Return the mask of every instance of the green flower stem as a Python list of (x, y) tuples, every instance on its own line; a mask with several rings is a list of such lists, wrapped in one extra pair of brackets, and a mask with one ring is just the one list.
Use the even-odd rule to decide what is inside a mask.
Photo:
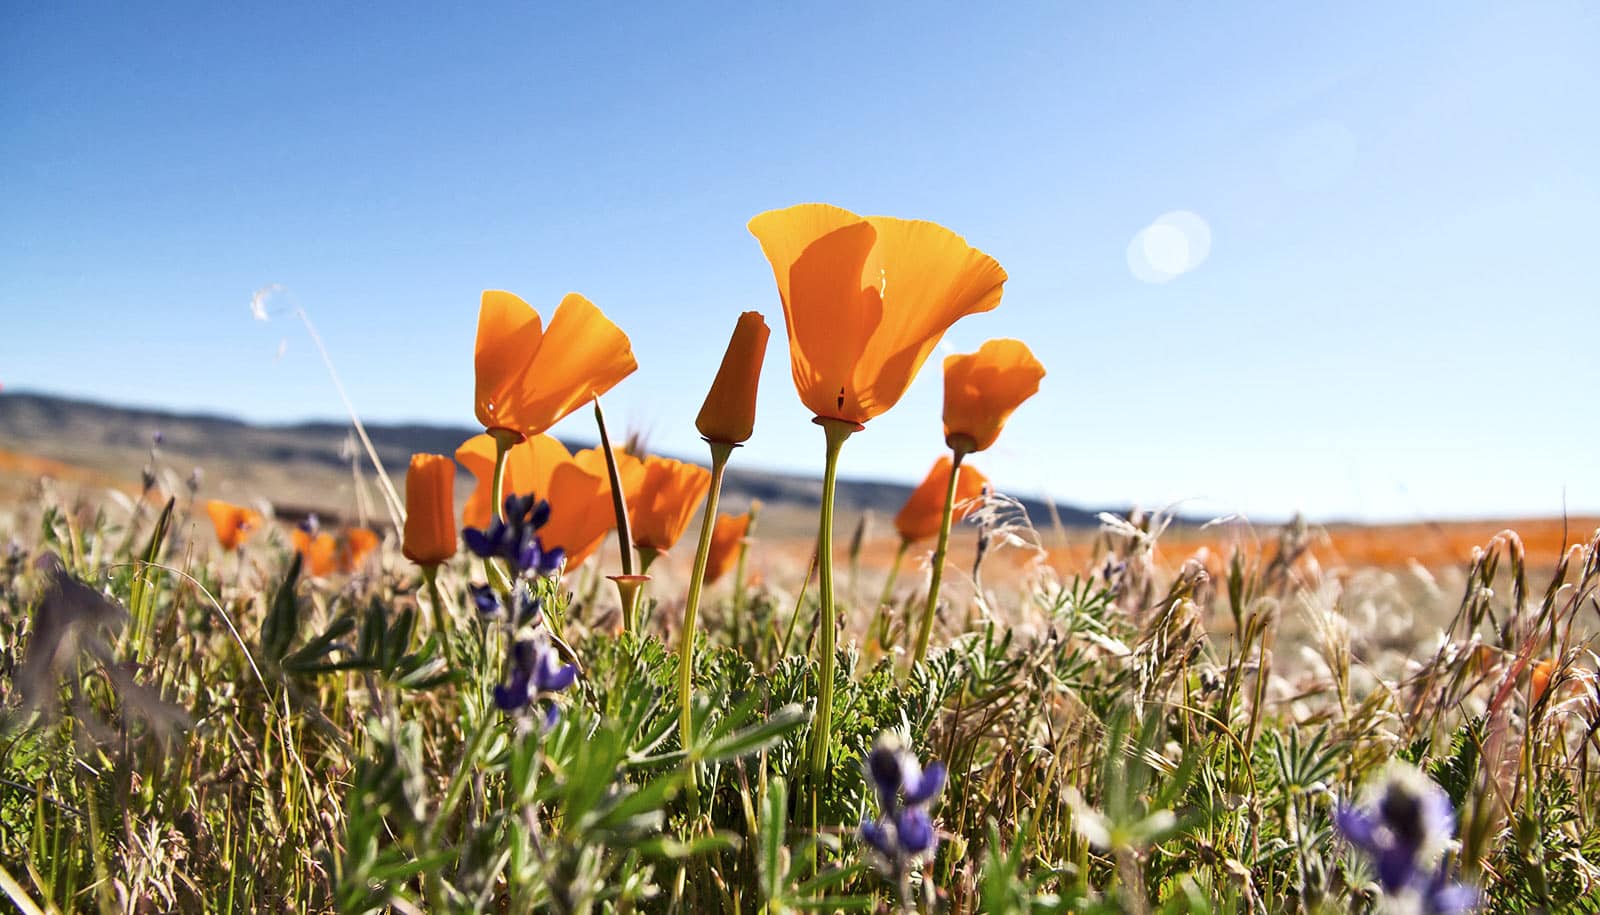
[(451, 637), (453, 633), (449, 613), (444, 604), (439, 586), (437, 582), (438, 566), (434, 564), (422, 565), (422, 571), (428, 590), (433, 612), (434, 627), (442, 644), (448, 662), (453, 669), (456, 663)]
[(837, 624), (834, 590), (832, 553), (832, 533), (838, 460), (844, 441), (861, 427), (854, 423), (819, 417), (815, 421), (824, 428), (826, 435), (825, 471), (819, 523), (818, 558), (820, 601), (820, 656), (817, 705), (813, 722), (809, 759), (814, 801), (820, 804), (820, 790), (826, 777), (831, 739)]
[(903, 560), (911, 545), (910, 541), (902, 539), (896, 552), (878, 602), (878, 627), (877, 640), (887, 653), (889, 641), (891, 608), (894, 589)]
[(742, 644), (743, 614), (744, 607), (746, 570), (750, 539), (753, 535), (758, 521), (759, 501), (753, 501), (749, 510), (750, 518), (744, 537), (741, 541), (736, 565), (732, 599), (732, 619), (733, 645), (738, 650)]
[(934, 619), (936, 614), (942, 579), (943, 568), (946, 560), (956, 492), (958, 486), (960, 465), (967, 451), (953, 447), (950, 477), (947, 488), (946, 498), (937, 545), (933, 558), (932, 572), (928, 595), (914, 652), (914, 663), (921, 664), (926, 658)]
[(491, 487), (491, 493), (493, 517), (505, 521), (504, 498), (504, 476), (510, 449), (523, 438), (520, 434), (509, 430), (496, 428), (488, 431), (496, 445), (496, 455)]
[[(711, 456), (711, 481), (705, 504), (696, 555), (689, 585), (680, 637), (678, 691), (680, 706), (680, 744), (687, 752), (692, 740), (692, 685), (694, 638), (697, 613), (704, 582), (725, 468), (735, 444), (709, 441)], [(691, 772), (691, 791), (694, 780)]]

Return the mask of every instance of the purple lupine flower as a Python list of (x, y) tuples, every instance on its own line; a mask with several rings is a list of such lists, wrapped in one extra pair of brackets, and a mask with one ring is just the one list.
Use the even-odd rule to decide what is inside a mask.
[(876, 865), (889, 876), (901, 876), (912, 860), (933, 852), (937, 846), (937, 834), (929, 810), (944, 785), (947, 770), (941, 762), (933, 762), (924, 770), (914, 753), (904, 748), (893, 734), (885, 734), (878, 740), (866, 761), (866, 773), (877, 796), (879, 816), (862, 822), (859, 833), (861, 840), (876, 852)]
[(531, 572), (546, 576), (557, 574), (565, 558), (564, 549), (560, 547), (546, 548), (536, 532), (549, 520), (550, 504), (531, 494), (519, 497), (514, 494), (506, 497), (504, 504), (504, 519), (494, 518), (487, 528), (464, 528), (463, 540), (469, 551), (482, 558), (499, 558), (504, 560), (520, 574)]
[(514, 585), (509, 599), (503, 601), (500, 594), (491, 586), (472, 584), (469, 589), (474, 606), (481, 615), (487, 618), (506, 618), (513, 628), (529, 624), (536, 626), (543, 621), (542, 610), (543, 600), (534, 594), (526, 581), (519, 579)]
[(1389, 896), (1420, 900), (1419, 910), (1430, 915), (1456, 915), (1474, 910), (1478, 894), (1469, 886), (1453, 882), (1442, 856), (1454, 832), (1455, 813), (1445, 792), (1419, 771), (1409, 766), (1393, 765), (1362, 807), (1341, 803), (1334, 811), (1334, 824), (1347, 841), (1371, 859), (1381, 888)]
[[(509, 655), (507, 680), (493, 688), (493, 697), (498, 707), (507, 712), (517, 712), (570, 687), (576, 680), (577, 668), (570, 664), (565, 664), (542, 632), (531, 638), (518, 640), (513, 646)], [(553, 726), (558, 715), (552, 703), (544, 712), (544, 720), (547, 726)]]

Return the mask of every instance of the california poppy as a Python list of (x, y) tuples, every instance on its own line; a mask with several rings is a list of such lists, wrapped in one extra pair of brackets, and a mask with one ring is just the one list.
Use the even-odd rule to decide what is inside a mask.
[(1037, 392), (1046, 371), (1023, 342), (1012, 339), (996, 339), (985, 342), (975, 353), (950, 355), (944, 361), (944, 427), (947, 444), (954, 450), (966, 453), (985, 450), (993, 444), (1010, 414), (1024, 401)]
[(407, 513), (404, 531), (403, 555), (422, 566), (436, 565), (450, 559), (457, 551), (457, 537), (453, 504), (456, 463), (451, 458), (435, 454), (413, 454), (406, 477), (406, 499)]
[[(512, 447), (508, 452), (503, 486), (506, 493), (533, 495), (550, 503), (550, 516), (538, 533), (544, 548), (565, 550), (567, 569), (575, 568), (598, 547), (613, 525), (608, 476), (589, 467), (589, 461), (576, 459), (559, 440), (542, 433)], [(482, 528), (489, 524), (493, 514), (491, 486), (497, 443), (486, 434), (472, 437), (456, 450), (456, 459), (476, 477), (477, 483), (463, 511), (463, 526)]]
[[(950, 455), (940, 455), (926, 477), (912, 492), (895, 518), (895, 528), (904, 542), (913, 543), (933, 537), (938, 534), (942, 523), (947, 490), (949, 485), (952, 461)], [(954, 520), (962, 520), (978, 508), (977, 501), (989, 483), (988, 479), (974, 467), (963, 463), (958, 472)]]
[(476, 415), (485, 428), (529, 437), (544, 432), (568, 414), (611, 388), (638, 367), (628, 337), (585, 297), (572, 292), (562, 299), (546, 329), (537, 311), (510, 292), (492, 290), (483, 292), (475, 349), (476, 391)]
[(235, 505), (219, 500), (209, 500), (206, 506), (208, 514), (213, 524), (218, 541), (225, 551), (233, 551), (243, 544), (261, 523), (263, 519), (259, 513), (246, 507)]
[(656, 456), (648, 456), (643, 461), (643, 474), (637, 493), (630, 499), (629, 512), (635, 546), (642, 551), (667, 552), (681, 538), (698, 506), (709, 490), (712, 475), (705, 467)]
[(298, 525), (291, 533), (291, 540), (297, 552), (301, 554), (304, 569), (313, 577), (324, 577), (337, 573), (348, 573), (356, 571), (381, 542), (376, 532), (363, 528), (351, 528), (336, 535), (326, 531), (315, 533)]
[(1550, 684), (1555, 668), (1555, 662), (1550, 659), (1543, 659), (1535, 665), (1531, 675), (1532, 701), (1535, 705), (1542, 699)]
[(712, 532), (704, 582), (709, 585), (719, 579), (733, 567), (750, 524), (751, 515), (747, 512), (740, 515), (718, 514)]
[(970, 246), (962, 237), (932, 222), (862, 216), (824, 204), (805, 204), (759, 214), (748, 224), (772, 266), (784, 309), (794, 381), (803, 403), (818, 416), (861, 425), (896, 404), (944, 332), (960, 317), (997, 307), (1007, 275), (994, 259)]
[(716, 376), (696, 421), (697, 429), (708, 442), (725, 444), (742, 444), (752, 435), (759, 379), (770, 332), (760, 312), (748, 311), (740, 316)]

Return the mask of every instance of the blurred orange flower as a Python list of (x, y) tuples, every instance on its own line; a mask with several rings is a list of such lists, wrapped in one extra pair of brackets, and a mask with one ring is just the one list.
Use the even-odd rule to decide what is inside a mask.
[(701, 501), (709, 491), (711, 479), (710, 471), (700, 466), (657, 456), (643, 458), (643, 474), (635, 493), (629, 493), (629, 513), (634, 546), (666, 553), (680, 539)]
[(1555, 662), (1550, 659), (1543, 659), (1534, 666), (1531, 675), (1532, 701), (1535, 705), (1541, 700), (1548, 688), (1555, 668)]
[(504, 429), (525, 436), (541, 434), (571, 412), (610, 389), (638, 367), (628, 337), (586, 298), (573, 292), (564, 297), (545, 330), (537, 311), (510, 292), (492, 290), (483, 292), (475, 349), (476, 391), (476, 415), (487, 430)]
[(213, 524), (218, 541), (225, 551), (232, 551), (242, 545), (262, 522), (262, 518), (259, 513), (251, 509), (218, 500), (209, 500), (206, 506), (207, 512)]
[(357, 570), (382, 541), (374, 531), (359, 527), (346, 530), (337, 537), (327, 531), (314, 535), (297, 526), (291, 533), (292, 544), (303, 558), (304, 568), (314, 577), (325, 577), (336, 572), (349, 573)]
[(860, 216), (840, 208), (821, 204), (805, 204), (759, 214), (748, 224), (772, 266), (784, 308), (794, 381), (803, 403), (818, 416), (859, 424), (881, 414), (899, 400), (943, 333), (960, 317), (993, 309), (999, 303), (1006, 274), (994, 259), (970, 246), (957, 234), (931, 222)]
[[(573, 457), (559, 440), (542, 433), (512, 447), (508, 452), (503, 486), (506, 494), (533, 494), (551, 504), (550, 518), (538, 533), (545, 548), (561, 547), (565, 552), (567, 569), (572, 569), (593, 553), (614, 524), (608, 477), (603, 469), (603, 457), (600, 472), (591, 469), (588, 461)], [(485, 528), (492, 518), (491, 487), (496, 448), (493, 437), (483, 434), (474, 436), (457, 449), (455, 458), (475, 476), (477, 484), (464, 509), (463, 525)]]
[(746, 311), (739, 319), (714, 381), (696, 421), (697, 428), (707, 441), (725, 444), (741, 444), (749, 439), (753, 431), (758, 384), (770, 331), (759, 311)]
[(406, 477), (406, 500), (407, 514), (404, 530), (403, 554), (417, 564), (426, 566), (439, 564), (451, 558), (457, 552), (457, 531), (453, 509), (455, 463), (450, 457), (434, 454), (413, 454)]
[(944, 426), (947, 445), (953, 449), (966, 453), (985, 450), (993, 444), (1011, 413), (1024, 401), (1037, 392), (1046, 371), (1024, 343), (1013, 339), (988, 340), (975, 353), (950, 355), (944, 361)]
[(734, 565), (751, 521), (751, 514), (747, 512), (739, 515), (719, 514), (715, 522), (706, 566), (705, 583), (709, 586), (729, 571)]
[[(947, 490), (949, 485), (952, 462), (950, 455), (941, 455), (935, 463), (926, 477), (913, 491), (895, 519), (895, 526), (903, 541), (912, 543), (938, 535), (942, 523)], [(982, 473), (964, 463), (959, 470), (953, 522), (962, 520), (978, 507), (978, 501), (989, 481)]]

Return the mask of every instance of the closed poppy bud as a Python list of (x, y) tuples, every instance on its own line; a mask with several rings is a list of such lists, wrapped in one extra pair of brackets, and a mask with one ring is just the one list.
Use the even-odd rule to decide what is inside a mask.
[(710, 586), (732, 568), (748, 531), (751, 520), (750, 512), (738, 515), (719, 514), (715, 522), (706, 566), (705, 583)]
[(998, 339), (985, 342), (976, 353), (951, 355), (944, 361), (945, 381), (943, 418), (947, 446), (963, 453), (985, 450), (993, 444), (1010, 414), (1024, 401), (1037, 392), (1045, 370), (1024, 343), (1012, 339)]
[[(949, 455), (941, 455), (927, 476), (910, 495), (895, 519), (897, 532), (905, 542), (912, 543), (938, 535), (941, 527), (947, 490), (949, 484), (952, 461)], [(964, 463), (959, 471), (953, 521), (962, 520), (976, 508), (977, 502), (988, 482), (987, 478), (975, 468)]]
[(217, 500), (210, 500), (207, 504), (207, 512), (213, 524), (218, 541), (225, 551), (233, 551), (245, 542), (254, 530), (260, 526), (262, 519), (259, 513), (248, 508)]
[(458, 549), (453, 505), (455, 464), (449, 457), (435, 454), (414, 454), (411, 459), (406, 478), (406, 497), (407, 515), (404, 531), (403, 555), (422, 566), (436, 565), (453, 557)]
[(753, 430), (758, 383), (770, 332), (761, 314), (755, 311), (748, 311), (741, 315), (712, 386), (696, 421), (697, 428), (708, 442), (739, 445), (749, 439)]

